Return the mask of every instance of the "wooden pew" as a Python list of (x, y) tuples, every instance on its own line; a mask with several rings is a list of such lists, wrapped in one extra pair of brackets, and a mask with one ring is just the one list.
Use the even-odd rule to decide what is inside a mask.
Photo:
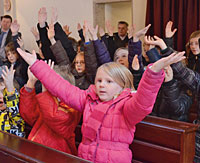
[(0, 131), (0, 162), (5, 163), (22, 163), (26, 162), (30, 163), (34, 162), (39, 163), (45, 162), (50, 163), (64, 163), (62, 162), (71, 163), (88, 163), (89, 161), (84, 160), (78, 157), (62, 152), (56, 150), (28, 140)]
[(167, 163), (171, 162), (180, 163), (192, 163), (193, 161), (195, 150), (195, 133), (197, 129), (197, 125), (191, 124), (193, 123), (188, 123), (177, 121), (151, 116), (147, 116), (142, 122), (138, 124), (136, 129), (135, 138), (133, 142), (130, 146), (130, 148), (133, 152), (133, 159), (139, 162)]
[[(147, 116), (143, 121), (137, 124), (136, 128), (135, 137), (133, 143), (129, 146), (133, 153), (133, 162), (136, 163), (146, 162), (159, 163), (192, 163), (194, 155), (195, 147), (195, 132), (198, 126), (191, 123), (188, 123), (177, 121), (151, 116)], [(76, 143), (77, 147), (81, 140), (81, 126), (79, 125), (76, 129)]]

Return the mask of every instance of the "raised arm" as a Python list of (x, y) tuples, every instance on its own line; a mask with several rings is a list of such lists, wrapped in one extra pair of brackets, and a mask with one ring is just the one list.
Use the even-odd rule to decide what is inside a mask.
[[(136, 54), (138, 55), (139, 65), (140, 63), (140, 68), (143, 69), (142, 56), (142, 44), (140, 40), (140, 37), (144, 36), (150, 27), (151, 25), (150, 23), (149, 25), (142, 29), (138, 31), (134, 34), (133, 35), (133, 39), (130, 39), (129, 43), (128, 44), (129, 55), (128, 56), (129, 65), (129, 69), (133, 68), (131, 67), (133, 59)], [(133, 29), (132, 32), (134, 31)]]
[[(200, 83), (200, 74), (184, 66), (182, 62), (178, 62), (171, 65), (171, 66), (173, 70), (174, 78), (175, 78), (182, 81), (182, 82), (188, 86), (191, 90), (196, 92), (199, 93)], [(174, 53), (174, 50), (166, 46), (165, 42), (160, 38), (156, 36), (154, 36), (155, 40), (153, 41), (148, 40), (149, 43), (151, 44), (158, 45), (161, 49), (162, 57), (166, 57), (172, 54), (173, 52), (176, 56), (176, 54), (180, 54), (180, 53), (184, 54), (186, 52), (178, 52)]]
[(14, 20), (12, 23), (10, 28), (12, 33), (12, 37), (14, 44), (15, 48), (19, 48), (17, 47), (24, 48), (22, 47), (21, 47), (17, 40), (20, 38), (21, 38), (21, 33), (19, 32), (20, 26), (20, 24), (18, 24), (17, 20)]
[(128, 101), (126, 103), (124, 107), (124, 114), (125, 118), (130, 125), (130, 126), (134, 126), (135, 124), (139, 122), (147, 115), (151, 112), (156, 99), (157, 94), (163, 81), (164, 77), (164, 72), (162, 69), (167, 66), (171, 64), (175, 63), (185, 58), (182, 53), (176, 55), (174, 54), (170, 55), (169, 57), (163, 58), (154, 63), (153, 65), (148, 67), (146, 71), (145, 71), (141, 80), (138, 87), (137, 92), (137, 93), (132, 95), (134, 96)]
[(23, 118), (29, 125), (33, 126), (37, 119), (39, 118), (40, 114), (38, 108), (35, 106), (37, 106), (37, 102), (35, 96), (36, 96), (35, 89), (35, 84), (37, 80), (33, 74), (31, 73), (29, 69), (28, 70), (28, 79), (27, 83), (20, 91), (20, 113)]
[(48, 31), (48, 37), (52, 44), (50, 47), (52, 51), (54, 56), (55, 56), (57, 64), (60, 65), (66, 65), (70, 64), (70, 62), (68, 56), (61, 43), (60, 40), (55, 41), (54, 37), (55, 35), (54, 25), (52, 24), (50, 24)]
[(164, 40), (168, 47), (174, 48), (173, 47), (173, 37), (177, 30), (177, 28), (176, 28), (172, 30), (173, 22), (172, 21), (168, 21), (166, 26), (165, 29), (165, 39)]
[(31, 70), (38, 80), (40, 80), (47, 90), (53, 95), (57, 97), (67, 104), (69, 106), (77, 110), (81, 111), (85, 110), (84, 109), (87, 93), (87, 91), (81, 90), (79, 88), (72, 85), (67, 81), (65, 80), (53, 70), (43, 61), (36, 61), (36, 55), (34, 51), (33, 50), (33, 54), (28, 53), (18, 48), (19, 49), (17, 49), (19, 53), (30, 66), (31, 64)]
[(99, 65), (101, 65), (108, 62), (112, 62), (112, 60), (108, 51), (104, 43), (102, 42), (104, 41), (100, 41), (96, 36), (96, 38), (92, 40), (95, 40), (93, 41), (96, 54)]
[(171, 67), (169, 65), (165, 70), (165, 81), (163, 84), (161, 89), (162, 91), (160, 99), (161, 100), (159, 108), (161, 115), (166, 113), (170, 116), (177, 117), (177, 120), (187, 121), (188, 119), (188, 115), (189, 109), (192, 103), (192, 97), (188, 96), (186, 91), (188, 91), (183, 87), (185, 86), (175, 79), (173, 79), (173, 71)]
[(38, 13), (38, 20), (39, 24), (38, 22), (37, 26), (39, 33), (39, 35), (41, 43), (41, 49), (45, 59), (48, 60), (50, 59), (56, 62), (55, 58), (50, 48), (51, 44), (50, 39), (49, 41), (47, 32), (48, 24), (46, 23), (47, 19), (47, 15), (46, 8), (45, 9), (44, 7), (40, 9)]
[(72, 43), (68, 38), (68, 37), (64, 31), (62, 27), (57, 21), (57, 19), (58, 15), (57, 10), (56, 8), (52, 8), (52, 15), (51, 22), (53, 22), (55, 31), (55, 38), (56, 42), (57, 40), (61, 40), (60, 41), (67, 54), (70, 61), (70, 62), (74, 62), (73, 61), (76, 55), (76, 53), (72, 45)]
[(95, 51), (94, 46), (92, 41), (89, 41), (89, 30), (92, 36), (92, 40), (97, 39), (97, 35), (98, 25), (95, 29), (92, 27), (91, 26), (88, 30), (87, 24), (85, 24), (84, 35), (86, 41), (84, 45), (84, 53), (85, 65), (85, 69), (87, 76), (91, 83), (94, 83), (94, 80), (96, 73), (98, 65)]
[(14, 68), (13, 64), (10, 69), (10, 71), (7, 66), (6, 69), (7, 70), (3, 70), (3, 74), (2, 76), (4, 81), (5, 87), (4, 94), (4, 98), (6, 103), (6, 107), (9, 117), (9, 122), (11, 127), (10, 132), (12, 134), (14, 134), (21, 137), (25, 137), (25, 133), (24, 131), (25, 125), (24, 121), (21, 117), (19, 111), (19, 95), (17, 91), (14, 87), (13, 82), (15, 70), (13, 70), (13, 66)]

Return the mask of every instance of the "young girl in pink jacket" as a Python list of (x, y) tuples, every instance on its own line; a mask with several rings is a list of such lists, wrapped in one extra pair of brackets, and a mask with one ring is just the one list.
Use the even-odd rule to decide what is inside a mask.
[(83, 113), (82, 137), (82, 141), (79, 146), (78, 153), (79, 156), (87, 160), (98, 163), (130, 163), (132, 159), (132, 153), (129, 147), (133, 140), (135, 129), (135, 125), (140, 122), (143, 118), (151, 112), (159, 89), (164, 79), (164, 73), (163, 68), (171, 64), (179, 61), (185, 58), (182, 53), (177, 54), (173, 54), (168, 57), (161, 59), (150, 66), (147, 69), (144, 73), (139, 85), (137, 92), (133, 91), (134, 87), (133, 86), (132, 75), (127, 68), (122, 65), (113, 62), (107, 63), (98, 68), (95, 80), (95, 85), (91, 85), (87, 90), (81, 90), (77, 87), (72, 85), (58, 75), (43, 61), (36, 60), (35, 51), (32, 55), (23, 51), (18, 49), (19, 53), (30, 66), (33, 73), (53, 95), (59, 98), (69, 106)]

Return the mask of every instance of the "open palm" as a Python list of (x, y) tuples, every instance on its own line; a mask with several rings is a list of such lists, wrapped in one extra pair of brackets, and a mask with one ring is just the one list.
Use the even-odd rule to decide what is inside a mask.
[(21, 57), (31, 66), (34, 64), (37, 59), (35, 51), (33, 50), (32, 54), (24, 51), (22, 49), (18, 48), (17, 49), (17, 50)]

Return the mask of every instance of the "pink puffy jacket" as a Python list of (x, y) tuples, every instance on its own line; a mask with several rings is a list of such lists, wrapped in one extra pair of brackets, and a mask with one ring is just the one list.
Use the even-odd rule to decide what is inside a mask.
[(117, 98), (112, 101), (106, 102), (101, 102), (95, 92), (95, 86), (91, 85), (87, 90), (82, 90), (70, 84), (50, 69), (48, 65), (42, 61), (37, 61), (30, 67), (33, 73), (53, 95), (58, 97), (69, 106), (79, 111), (83, 112), (83, 123), (82, 128), (83, 138), (78, 150), (78, 155), (83, 158), (98, 163), (130, 163), (132, 159), (132, 153), (129, 147), (133, 140), (135, 129), (135, 125), (140, 122), (143, 118), (151, 112), (159, 89), (163, 81), (164, 77), (163, 71), (156, 73), (148, 68), (144, 73), (136, 93), (133, 92), (129, 89), (125, 89)]

